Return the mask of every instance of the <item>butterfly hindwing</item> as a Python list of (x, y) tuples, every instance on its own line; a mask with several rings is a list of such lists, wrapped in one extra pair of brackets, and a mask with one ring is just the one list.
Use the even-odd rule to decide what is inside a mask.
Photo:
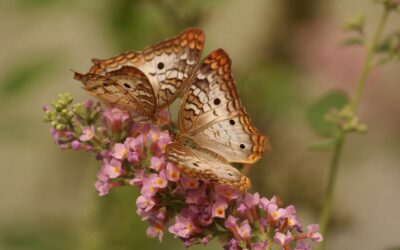
[(129, 110), (131, 112), (143, 117), (150, 117), (154, 116), (157, 107), (156, 106), (155, 95), (148, 79), (141, 71), (133, 67), (125, 66), (117, 70), (108, 72), (104, 76), (99, 74), (91, 73), (83, 74), (75, 73), (74, 78), (82, 82), (83, 84), (83, 88), (91, 94), (111, 106), (115, 106), (125, 110)]
[(168, 145), (167, 148), (166, 153), (168, 161), (173, 163), (183, 172), (193, 177), (203, 178), (216, 183), (234, 186), (243, 191), (247, 190), (250, 186), (250, 180), (239, 171), (228, 163), (203, 151), (190, 148), (178, 142), (175, 142)]
[(229, 162), (248, 163), (253, 163), (260, 158), (264, 150), (266, 137), (260, 134), (253, 125), (241, 104), (238, 94), (231, 72), (231, 60), (224, 50), (218, 49), (210, 54), (204, 61), (195, 74), (187, 93), (182, 101), (179, 117), (179, 124), (181, 133), (195, 141), (199, 147), (204, 148), (221, 156)]
[(204, 33), (200, 29), (194, 28), (189, 28), (177, 36), (163, 41), (147, 48), (142, 51), (133, 52), (135, 51), (126, 52), (112, 58), (103, 60), (95, 59), (93, 61), (94, 65), (90, 70), (91, 73), (100, 74), (118, 69), (124, 66), (132, 66), (137, 68), (143, 72), (148, 78), (154, 90), (157, 102), (158, 109), (160, 110), (173, 102), (179, 95), (182, 91), (198, 65), (201, 53), (204, 47)]

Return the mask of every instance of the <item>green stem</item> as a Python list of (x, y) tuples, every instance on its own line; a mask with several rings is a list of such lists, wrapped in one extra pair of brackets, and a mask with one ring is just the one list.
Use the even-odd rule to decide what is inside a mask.
[(328, 182), (328, 186), (327, 186), (323, 208), (320, 220), (320, 228), (321, 234), (326, 238), (320, 244), (321, 249), (324, 249), (326, 241), (328, 230), (328, 224), (330, 219), (333, 197), (334, 191), (337, 175), (339, 163), (342, 151), (342, 147), (344, 142), (345, 137), (345, 133), (341, 132), (338, 137), (336, 142), (330, 167), (329, 177)]
[(378, 25), (376, 29), (371, 42), (366, 46), (367, 52), (366, 59), (364, 63), (363, 67), (357, 82), (356, 88), (353, 95), (351, 105), (350, 107), (352, 111), (356, 111), (359, 104), (361, 95), (365, 86), (368, 76), (370, 72), (373, 67), (373, 57), (384, 28), (390, 12), (390, 9), (386, 7), (381, 17)]
[[(327, 240), (329, 224), (336, 180), (339, 167), (339, 163), (346, 134), (346, 131), (341, 131), (337, 137), (330, 166), (328, 184), (325, 195), (320, 221), (321, 233), (325, 238), (323, 242), (319, 245), (319, 249), (323, 250), (325, 248)], [(390, 12), (390, 9), (386, 7), (382, 15), (375, 31), (371, 42), (366, 46), (366, 58), (361, 72), (357, 82), (355, 90), (350, 103), (350, 110), (352, 113), (356, 112), (360, 99), (362, 93), (369, 75), (369, 74), (373, 67), (373, 57), (387, 20)]]

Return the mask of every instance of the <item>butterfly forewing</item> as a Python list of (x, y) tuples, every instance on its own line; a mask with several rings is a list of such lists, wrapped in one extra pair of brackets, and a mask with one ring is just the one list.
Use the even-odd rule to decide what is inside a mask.
[(156, 112), (156, 106), (155, 95), (151, 85), (147, 77), (139, 70), (133, 67), (125, 66), (117, 70), (108, 72), (105, 76), (92, 73), (83, 74), (75, 73), (74, 78), (82, 82), (83, 84), (83, 88), (89, 92), (92, 95), (98, 98), (110, 106), (115, 106), (128, 111), (135, 113), (139, 116), (144, 117), (152, 117)]
[(127, 52), (111, 58), (103, 60), (93, 59), (94, 66), (90, 70), (91, 73), (100, 74), (118, 69), (123, 66), (132, 66), (141, 70), (148, 78), (154, 90), (159, 110), (165, 107), (174, 101), (184, 88), (194, 71), (199, 62), (200, 56), (204, 46), (204, 33), (199, 29), (195, 28), (191, 28), (186, 30), (177, 36), (161, 42), (152, 46), (148, 47), (142, 51), (134, 52)]
[(232, 185), (245, 192), (250, 186), (250, 180), (234, 167), (220, 159), (200, 150), (193, 149), (183, 145), (178, 142), (168, 144), (166, 153), (168, 160), (176, 165), (183, 172), (193, 177), (203, 178), (204, 179), (221, 184)]
[(208, 56), (195, 74), (187, 93), (182, 101), (179, 117), (179, 124), (181, 133), (191, 138), (200, 147), (216, 153), (231, 162), (246, 163), (253, 163), (260, 158), (264, 150), (266, 137), (260, 134), (253, 125), (241, 104), (233, 79), (231, 72), (231, 60), (224, 50), (220, 49), (214, 51)]

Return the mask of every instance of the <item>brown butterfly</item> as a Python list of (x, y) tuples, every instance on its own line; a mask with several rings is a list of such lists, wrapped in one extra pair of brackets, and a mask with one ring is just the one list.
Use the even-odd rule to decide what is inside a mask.
[(182, 100), (178, 119), (179, 133), (175, 141), (167, 146), (167, 159), (179, 167), (184, 172), (192, 176), (204, 178), (208, 180), (223, 184), (233, 185), (244, 191), (250, 187), (250, 180), (229, 163), (243, 163), (252, 164), (260, 158), (265, 149), (266, 136), (260, 134), (251, 122), (249, 117), (242, 106), (238, 94), (231, 72), (231, 61), (225, 50), (219, 49), (212, 52), (203, 62), (191, 80), (188, 90)]
[(201, 54), (204, 47), (204, 33), (200, 29), (194, 28), (190, 28), (176, 36), (146, 48), (142, 51), (130, 51), (105, 60), (93, 59), (94, 65), (87, 74), (83, 74), (75, 73), (74, 78), (82, 82), (85, 89), (92, 95), (99, 98), (106, 103), (129, 111), (143, 117), (152, 118), (161, 110), (173, 102), (182, 92), (198, 65)]

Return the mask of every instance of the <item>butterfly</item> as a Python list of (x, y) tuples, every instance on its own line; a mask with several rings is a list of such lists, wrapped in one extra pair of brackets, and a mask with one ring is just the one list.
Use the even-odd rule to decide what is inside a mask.
[(229, 163), (244, 163), (251, 164), (257, 161), (265, 150), (266, 136), (260, 134), (251, 121), (241, 104), (231, 72), (231, 60), (224, 50), (218, 49), (208, 55), (195, 73), (182, 100), (178, 116), (178, 124), (179, 132), (173, 143), (167, 145), (166, 152), (167, 160), (173, 163), (183, 172), (191, 176), (203, 178), (210, 181), (234, 186), (243, 191), (247, 190), (250, 186), (250, 180)]
[(74, 78), (82, 82), (84, 89), (94, 96), (99, 98), (107, 104), (127, 110), (145, 119), (155, 117), (158, 112), (166, 107), (174, 101), (181, 93), (188, 83), (199, 63), (204, 44), (205, 37), (203, 31), (197, 28), (189, 28), (176, 36), (148, 47), (141, 51), (130, 51), (105, 60), (93, 59), (94, 65), (90, 68), (89, 73), (85, 74), (75, 73)]

